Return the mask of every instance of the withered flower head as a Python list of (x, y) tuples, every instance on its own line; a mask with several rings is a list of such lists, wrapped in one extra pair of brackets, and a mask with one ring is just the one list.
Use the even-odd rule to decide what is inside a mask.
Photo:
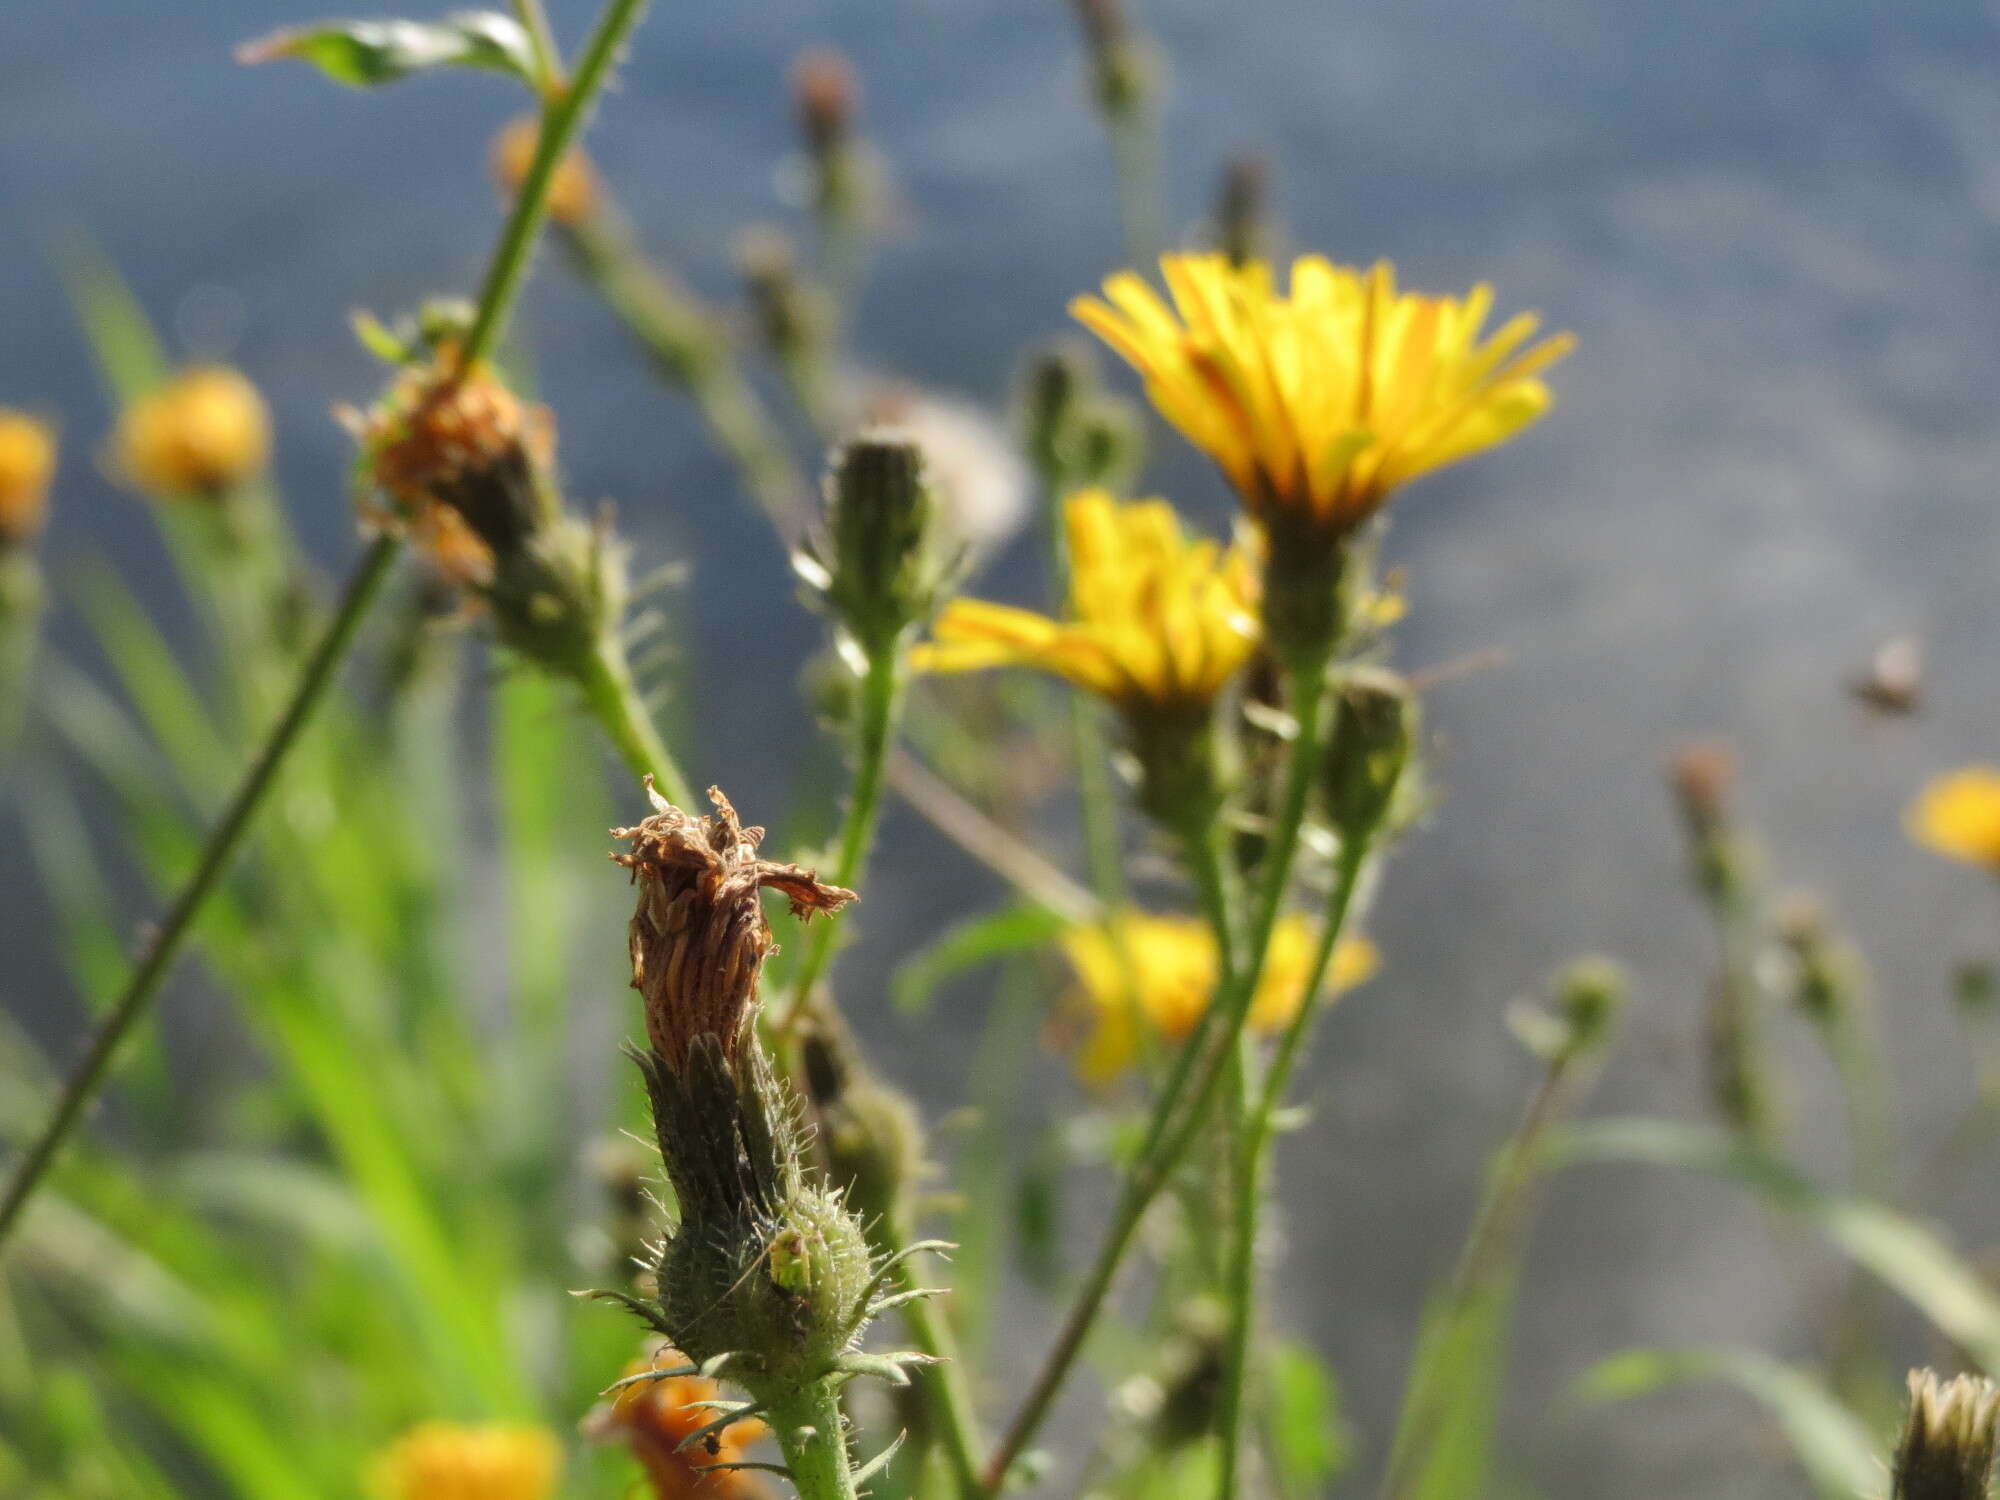
[(634, 986), (643, 995), (647, 1030), (654, 1051), (677, 1073), (685, 1068), (690, 1045), (699, 1035), (714, 1034), (732, 1062), (753, 1016), (762, 963), (775, 944), (759, 896), (767, 886), (785, 893), (794, 915), (808, 921), (814, 913), (835, 911), (857, 897), (850, 891), (818, 882), (812, 870), (759, 857), (764, 828), (744, 826), (719, 787), (708, 792), (718, 812), (700, 818), (681, 811), (653, 789), (649, 778), (646, 789), (656, 812), (635, 827), (614, 830), (614, 836), (631, 842), (631, 851), (611, 857), (631, 869), (641, 895), (629, 929)]
[(810, 151), (818, 157), (843, 147), (852, 131), (858, 103), (858, 85), (851, 65), (844, 55), (831, 48), (820, 47), (801, 52), (792, 66), (791, 85), (800, 131)]
[(1725, 822), (1736, 779), (1735, 758), (1728, 744), (1716, 739), (1691, 740), (1674, 751), (1668, 763), (1668, 782), (1689, 828), (1698, 837), (1713, 833)]

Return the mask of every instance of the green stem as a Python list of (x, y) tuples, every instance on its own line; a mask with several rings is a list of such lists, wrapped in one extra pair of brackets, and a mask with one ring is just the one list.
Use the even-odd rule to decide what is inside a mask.
[[(900, 710), (905, 674), (905, 650), (900, 640), (872, 655), (863, 680), (856, 741), (854, 778), (844, 820), (843, 832), (832, 884), (851, 888), (862, 874), (873, 839), (886, 768)], [(787, 1000), (773, 1026), (779, 1036), (788, 1034), (810, 1008), (814, 990), (831, 960), (838, 928), (830, 921), (816, 925)]]
[(206, 900), (230, 864), (282, 766), (349, 651), (358, 626), (373, 601), (401, 545), (396, 537), (382, 536), (373, 542), (350, 578), (335, 615), (301, 673), (289, 703), (269, 735), (221, 819), (206, 839), (196, 866), (149, 942), (127, 983), (64, 1084), (48, 1122), (11, 1174), (0, 1208), (1, 1245), (86, 1108), (101, 1087), (125, 1036), (142, 1016), (185, 941)]
[[(1045, 1419), (1109, 1292), (1145, 1213), (1185, 1156), (1211, 1111), (1256, 993), (1270, 939), (1282, 910), (1316, 768), (1325, 698), (1324, 655), (1298, 665), (1291, 674), (1298, 725), (1287, 783), (1266, 855), (1265, 880), (1241, 971), (1229, 973), (1196, 1031), (1182, 1049), (1171, 1080), (1156, 1101), (1146, 1140), (1126, 1179), (1101, 1248), (1020, 1409), (988, 1464), (983, 1486), (990, 1496), (1004, 1489), (1011, 1468)], [(1198, 876), (1204, 892), (1227, 890), (1219, 866), (1219, 846), (1212, 831), (1193, 843), (1197, 869), (1217, 860), (1218, 868)]]
[(849, 1461), (839, 1400), (831, 1381), (823, 1379), (809, 1383), (788, 1399), (773, 1403), (768, 1416), (800, 1500), (859, 1500)]
[(499, 338), (529, 268), (557, 170), (582, 125), (595, 96), (607, 80), (614, 59), (648, 4), (648, 0), (609, 0), (567, 88), (546, 102), (538, 146), (480, 290), (476, 319), (459, 353), (460, 367), (467, 370), (491, 353)]
[[(984, 1444), (955, 1335), (943, 1311), (926, 1298), (905, 1304), (901, 1314), (916, 1349), (942, 1362), (913, 1374), (925, 1398), (941, 1422), (943, 1443), (959, 1496), (972, 1500), (980, 1494), (980, 1456)], [(916, 1263), (921, 1257), (911, 1256), (899, 1262), (894, 1276), (896, 1292), (913, 1291), (919, 1284)], [(898, 1250), (912, 1241), (907, 1224), (892, 1223), (885, 1241)]]
[(789, 537), (797, 528), (808, 486), (774, 419), (754, 389), (713, 316), (688, 293), (644, 259), (621, 215), (608, 203), (586, 221), (559, 226), (578, 271), (645, 350), (659, 374), (691, 397), (715, 440), (736, 467), (756, 502), (783, 535)]
[(1256, 1252), (1267, 1155), (1276, 1112), (1320, 1008), (1320, 995), (1344, 930), (1367, 857), (1370, 839), (1358, 837), (1342, 848), (1319, 939), (1299, 1006), (1280, 1041), (1260, 1091), (1245, 1120), (1234, 1182), (1236, 1196), (1226, 1296), (1230, 1314), (1218, 1424), (1222, 1450), (1217, 1493), (1226, 1500), (1235, 1493), (1240, 1473), (1243, 1413), (1256, 1300)]
[(606, 640), (593, 655), (581, 683), (585, 704), (633, 775), (650, 778), (661, 795), (678, 807), (690, 809), (692, 791), (644, 704), (618, 643)]

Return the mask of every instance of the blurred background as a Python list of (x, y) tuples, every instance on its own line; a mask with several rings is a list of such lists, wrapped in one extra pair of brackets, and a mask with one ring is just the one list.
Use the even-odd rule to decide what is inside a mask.
[[(1274, 1305), (1339, 1366), (1358, 1427), (1381, 1443), (1424, 1291), (1457, 1245), (1488, 1145), (1506, 1128), (1531, 1074), (1501, 1011), (1576, 951), (1604, 950), (1632, 967), (1639, 1003), (1599, 1107), (1699, 1113), (1699, 1012), (1711, 958), (1660, 773), (1671, 746), (1697, 731), (1730, 738), (1771, 866), (1817, 893), (1868, 949), (1917, 1143), (1940, 1130), (1962, 1083), (1945, 988), (1953, 960), (1995, 945), (2000, 901), (1901, 837), (1899, 811), (1930, 771), (2000, 754), (1999, 432), (1990, 397), (2000, 358), (2000, 23), (1987, 7), (1937, 0), (1822, 5), (1815, 0), (1270, 0), (1251, 8), (1149, 0), (1134, 8), (1164, 48), (1168, 239), (1200, 239), (1223, 161), (1246, 148), (1268, 157), (1288, 246), (1361, 262), (1391, 256), (1411, 286), (1453, 292), (1481, 278), (1580, 337), (1549, 422), (1480, 464), (1426, 481), (1400, 505), (1386, 555), (1409, 572), (1400, 664), (1418, 668), (1496, 644), (1507, 658), (1434, 694), (1442, 813), (1395, 861), (1376, 931), (1386, 972), (1335, 1013), (1304, 1083), (1317, 1123), (1286, 1146), (1290, 1250)], [(48, 556), (99, 555), (177, 608), (152, 525), (91, 463), (110, 414), (51, 262), (51, 243), (77, 228), (98, 240), (186, 356), (231, 358), (276, 407), (281, 482), (319, 559), (336, 570), (356, 547), (333, 403), (369, 398), (379, 377), (345, 318), (471, 287), (498, 216), (485, 151), (520, 99), (503, 81), (449, 74), (364, 97), (294, 68), (233, 66), (235, 42), (324, 13), (317, 0), (98, 1), (0, 10), (0, 402), (59, 412), (66, 442)], [(862, 79), (864, 127), (887, 161), (895, 203), (853, 335), (867, 365), (1002, 409), (1026, 344), (1065, 330), (1064, 302), (1122, 260), (1110, 166), (1068, 9), (1056, 0), (772, 0), (753, 7), (657, 5), (590, 140), (649, 247), (717, 301), (736, 298), (733, 246), (745, 225), (802, 221), (787, 195), (790, 60), (813, 43), (842, 48)], [(1787, 1493), (1782, 1455), (1748, 1446), (1734, 1397), (1697, 1393), (1579, 1420), (1548, 1405), (1593, 1358), (1634, 1343), (1739, 1340), (1794, 1354), (1801, 1337), (1757, 1211), (1722, 1187), (1664, 1174), (1590, 1169), (1558, 1179), (1531, 1259), (1508, 1422), (1533, 1480), (1563, 1496)], [(521, 323), (579, 501), (614, 497), (644, 566), (683, 560), (688, 766), (761, 821), (786, 802), (811, 723), (791, 690), (823, 627), (796, 603), (784, 554), (684, 405), (656, 388), (607, 312), (565, 276), (538, 280)], [(992, 880), (899, 809), (868, 891), (845, 998), (894, 1075), (941, 1112), (959, 1100), (982, 996), (975, 986), (912, 1026), (868, 994), (911, 943), (995, 892)], [(19, 840), (0, 835), (0, 999), (54, 1043), (74, 1011)], [(1930, 684), (1918, 716), (1871, 717), (1845, 686), (1884, 639), (1921, 636)], [(1164, 438), (1148, 482), (1220, 523), (1228, 507), (1218, 479)], [(1000, 553), (980, 591), (1039, 598), (1032, 545)], [(2000, 1204), (1978, 1189), (1950, 1207), (1962, 1237), (2000, 1234)], [(1810, 1143), (1827, 1089), (1803, 1040), (1796, 1049)], [(606, 867), (607, 932), (624, 920), (624, 882)], [(553, 0), (566, 43), (591, 7)]]

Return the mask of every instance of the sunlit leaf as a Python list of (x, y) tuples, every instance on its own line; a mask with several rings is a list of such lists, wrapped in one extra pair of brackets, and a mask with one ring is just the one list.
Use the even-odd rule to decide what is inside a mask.
[(362, 89), (395, 82), (416, 73), (444, 67), (474, 68), (508, 73), (530, 82), (534, 76), (533, 48), (525, 30), (514, 19), (496, 12), (461, 12), (435, 24), (405, 20), (353, 20), (326, 22), (280, 31), (238, 48), (238, 60), (249, 65), (289, 59), (309, 63), (337, 82)]

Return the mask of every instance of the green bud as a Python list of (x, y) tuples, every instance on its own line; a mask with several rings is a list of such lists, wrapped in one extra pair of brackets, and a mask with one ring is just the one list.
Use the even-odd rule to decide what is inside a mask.
[(1552, 1067), (1562, 1067), (1589, 1058), (1601, 1050), (1626, 1000), (1627, 982), (1621, 969), (1609, 960), (1593, 956), (1575, 961), (1557, 980), (1552, 1004), (1545, 1007), (1521, 1001), (1509, 1014), (1509, 1025), (1523, 1045)]
[(1780, 916), (1780, 934), (1793, 959), (1793, 1000), (1801, 1013), (1818, 1027), (1832, 1027), (1853, 1010), (1861, 997), (1862, 979), (1858, 954), (1829, 930), (1819, 906), (1807, 897), (1792, 899)]
[(1058, 496), (1081, 488), (1100, 487), (1122, 492), (1144, 464), (1144, 423), (1133, 404), (1102, 390), (1089, 348), (1067, 340), (1034, 356), (1024, 372), (1017, 401), (1022, 442), (1034, 468), (1046, 487)]
[(1231, 158), (1225, 166), (1217, 206), (1217, 230), (1220, 249), (1236, 266), (1267, 257), (1271, 235), (1269, 222), (1270, 160), (1258, 153), (1244, 153)]
[(794, 560), (798, 570), (864, 657), (871, 660), (895, 648), (906, 632), (930, 617), (958, 564), (956, 558), (938, 559), (935, 535), (935, 504), (925, 476), (923, 453), (917, 445), (879, 432), (862, 435), (840, 451), (827, 485), (824, 540), (817, 547), (809, 543)]
[(1377, 668), (1359, 668), (1345, 674), (1334, 690), (1333, 724), (1323, 766), (1322, 785), (1328, 821), (1346, 843), (1368, 839), (1387, 819), (1415, 755), (1420, 723), (1419, 703), (1408, 682), (1396, 674)]
[(1909, 1372), (1910, 1407), (1894, 1460), (1892, 1500), (1988, 1500), (2000, 1439), (2000, 1387), (1983, 1377), (1962, 1375), (1945, 1382), (1928, 1368)]

